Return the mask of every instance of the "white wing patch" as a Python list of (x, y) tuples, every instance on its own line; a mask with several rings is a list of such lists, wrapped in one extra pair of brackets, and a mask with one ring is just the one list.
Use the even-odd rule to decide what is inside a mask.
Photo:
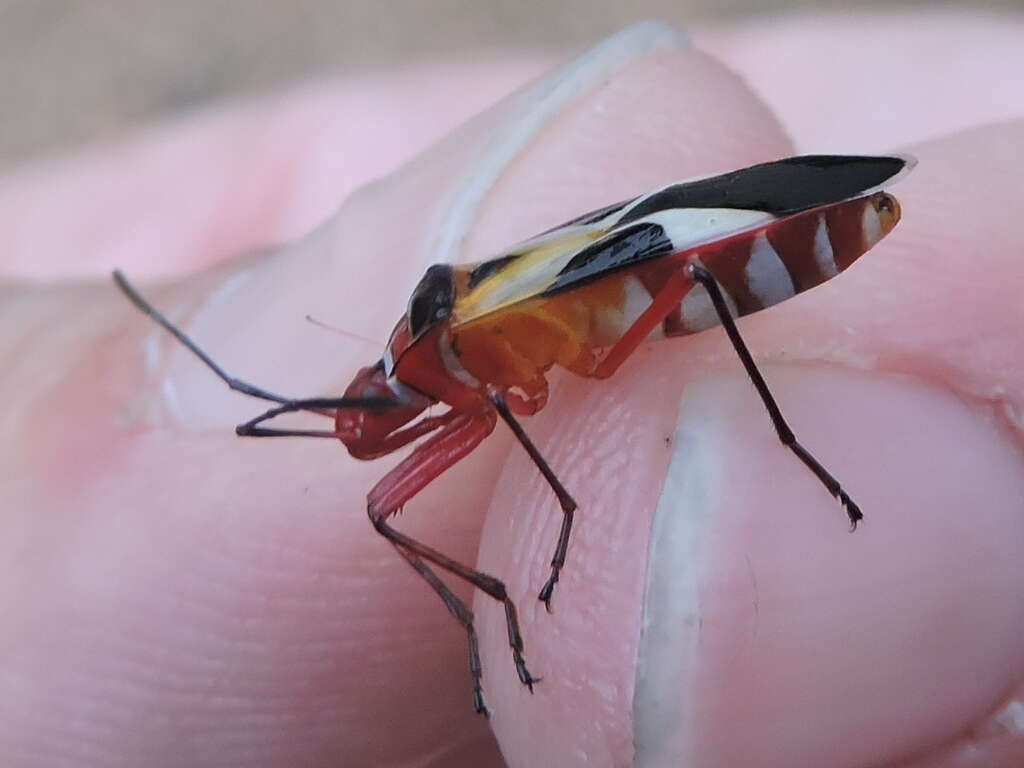
[(745, 268), (745, 275), (751, 293), (756, 296), (764, 307), (771, 306), (794, 296), (796, 292), (792, 278), (786, 266), (772, 246), (764, 232), (759, 232), (754, 238), (749, 259)]
[[(711, 328), (721, 323), (709, 294), (702, 284), (696, 284), (688, 292), (681, 303), (681, 319), (684, 326), (689, 332), (694, 333)], [(734, 318), (739, 315), (734, 299), (716, 279), (720, 291), (725, 300), (730, 313)], [(692, 263), (704, 266), (699, 259), (694, 259)]]
[(620, 339), (629, 330), (652, 303), (652, 297), (641, 281), (632, 276), (627, 275), (623, 281), (623, 300), (621, 308), (608, 307), (603, 309), (600, 319), (600, 336), (604, 343), (612, 344)]
[(817, 215), (817, 225), (814, 238), (813, 247), (814, 256), (822, 275), (827, 279), (834, 277), (838, 274), (838, 268), (836, 264), (827, 226), (826, 218), (824, 212)]
[(668, 209), (652, 213), (638, 221), (658, 223), (663, 229), (665, 234), (671, 241), (676, 252), (687, 250), (721, 239), (730, 235), (769, 224), (777, 219), (774, 215), (761, 211), (742, 209), (716, 208), (687, 208), (683, 209)]

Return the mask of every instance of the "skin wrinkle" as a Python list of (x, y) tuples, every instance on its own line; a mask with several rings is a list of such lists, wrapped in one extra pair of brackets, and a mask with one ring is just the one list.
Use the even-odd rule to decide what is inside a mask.
[[(946, 743), (933, 747), (896, 764), (892, 764), (885, 768), (994, 768), (993, 757), (989, 752), (990, 747), (998, 747), (1011, 730), (1004, 725), (997, 723), (997, 719), (1004, 710), (1015, 702), (1019, 705), (1022, 700), (1020, 696), (1021, 686), (1018, 685), (1010, 696), (1001, 700), (978, 724), (968, 726), (963, 733), (957, 735)], [(1012, 768), (1016, 763), (999, 760), (998, 765)]]
[(900, 365), (886, 365), (880, 357), (873, 363), (861, 360), (844, 360), (842, 355), (829, 354), (821, 357), (809, 353), (798, 359), (788, 355), (762, 356), (754, 355), (759, 366), (768, 363), (782, 363), (795, 366), (804, 364), (816, 366), (823, 362), (854, 372), (870, 372), (902, 378), (910, 382), (917, 381), (927, 388), (945, 392), (957, 398), (972, 410), (985, 413), (990, 420), (995, 423), (1018, 448), (1024, 459), (1024, 429), (1006, 413), (1007, 407), (1018, 407), (1003, 396), (987, 396), (965, 382), (953, 381), (954, 377), (928, 371), (928, 366), (921, 364), (925, 359)]

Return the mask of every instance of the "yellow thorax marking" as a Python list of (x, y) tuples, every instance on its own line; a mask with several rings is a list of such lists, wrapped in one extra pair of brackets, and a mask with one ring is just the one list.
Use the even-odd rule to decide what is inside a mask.
[(454, 325), (460, 325), (471, 322), (491, 313), (542, 293), (555, 279), (559, 273), (581, 248), (605, 235), (606, 230), (582, 228), (549, 240), (543, 239), (532, 247), (528, 244), (521, 256), (495, 274), (487, 278), (457, 301), (454, 310)]

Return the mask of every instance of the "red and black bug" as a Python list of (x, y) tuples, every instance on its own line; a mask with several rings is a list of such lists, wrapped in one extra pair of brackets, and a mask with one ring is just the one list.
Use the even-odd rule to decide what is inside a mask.
[[(536, 680), (526, 667), (516, 608), (501, 580), (458, 562), (394, 529), (389, 519), (430, 482), (469, 453), (493, 431), (499, 419), (506, 423), (551, 487), (564, 514), (548, 577), (538, 595), (548, 608), (567, 555), (576, 503), (518, 422), (517, 415), (533, 415), (547, 404), (547, 372), (556, 365), (586, 378), (609, 378), (640, 344), (655, 333), (675, 337), (722, 324), (766, 408), (780, 439), (843, 506), (853, 529), (863, 514), (838, 481), (795, 439), (732, 319), (771, 306), (837, 275), (893, 229), (900, 217), (900, 205), (884, 189), (910, 170), (915, 161), (905, 156), (800, 156), (674, 184), (579, 217), (520, 244), (493, 259), (473, 264), (431, 266), (418, 284), (379, 361), (360, 370), (342, 396), (299, 399), (280, 396), (230, 376), (116, 272), (113, 279), (132, 302), (172, 334), (235, 391), (277, 404), (236, 429), (241, 436), (325, 437), (341, 440), (353, 457), (370, 460), (423, 440), (367, 494), (370, 523), (431, 586), (467, 632), (475, 708), (486, 715), (481, 683), (482, 674), (472, 610), (443, 583), (435, 568), (471, 583), (504, 605), (510, 646), (519, 680), (531, 689)], [(321, 430), (282, 429), (264, 425), (277, 416), (300, 410), (330, 418), (334, 426)], [(425, 409), (438, 403), (449, 407), (443, 414), (423, 416)]]

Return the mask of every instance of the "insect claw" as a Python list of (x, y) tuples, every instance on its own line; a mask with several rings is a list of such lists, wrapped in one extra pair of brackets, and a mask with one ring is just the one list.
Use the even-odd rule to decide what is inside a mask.
[(846, 510), (850, 521), (850, 533), (857, 531), (858, 523), (863, 519), (863, 515), (858, 506), (844, 491), (839, 490), (839, 500)]
[(482, 714), (485, 718), (489, 719), (490, 715), (488, 708), (486, 706), (482, 693), (478, 688), (474, 692), (474, 707), (477, 714)]
[(534, 683), (538, 682), (542, 679), (531, 675), (525, 664), (525, 661), (520, 653), (514, 652), (514, 661), (517, 673), (521, 683), (527, 687), (532, 695), (533, 693), (533, 687)]
[(538, 599), (543, 602), (548, 613), (552, 613), (551, 601), (555, 584), (557, 581), (557, 575), (553, 574), (544, 585), (538, 595)]

